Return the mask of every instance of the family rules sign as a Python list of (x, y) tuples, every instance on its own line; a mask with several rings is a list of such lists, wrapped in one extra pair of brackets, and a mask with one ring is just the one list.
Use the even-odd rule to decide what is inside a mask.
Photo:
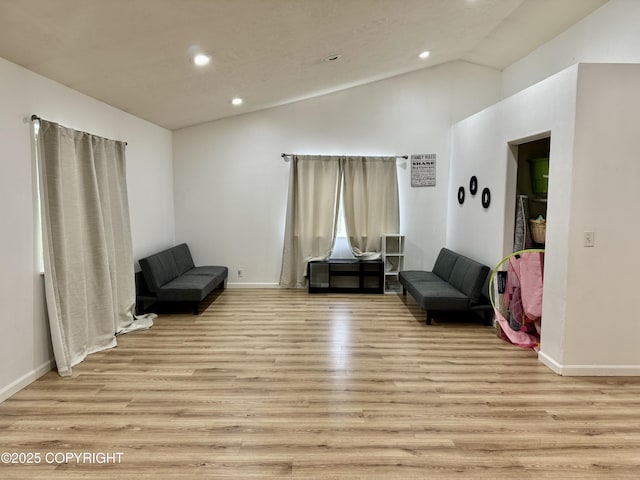
[(411, 154), (411, 186), (413, 187), (436, 186), (436, 154)]

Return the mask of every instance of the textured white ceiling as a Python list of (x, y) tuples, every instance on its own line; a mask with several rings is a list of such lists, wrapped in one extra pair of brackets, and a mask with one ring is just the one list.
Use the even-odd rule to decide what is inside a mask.
[[(602, 5), (607, 0), (0, 0), (0, 56), (102, 101), (167, 128), (175, 129), (245, 112), (271, 107), (459, 59), (503, 69)], [(189, 53), (198, 47), (214, 56), (211, 64), (201, 69), (194, 68)], [(233, 107), (229, 101), (238, 95), (246, 101), (241, 107)], [(330, 54), (342, 54), (342, 59), (331, 63), (322, 60)], [(420, 60), (416, 55), (425, 49), (433, 52), (428, 60)]]

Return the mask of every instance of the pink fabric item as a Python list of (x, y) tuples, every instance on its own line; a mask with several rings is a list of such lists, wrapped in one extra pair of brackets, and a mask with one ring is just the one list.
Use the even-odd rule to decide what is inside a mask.
[(517, 263), (511, 261), (514, 259), (510, 259), (507, 265), (507, 274), (506, 287), (503, 298), (505, 305), (509, 306), (511, 303), (512, 297), (514, 293), (514, 290), (520, 286), (519, 277), (516, 273)]
[(521, 347), (534, 349), (535, 351), (539, 351), (539, 339), (535, 336), (522, 331), (516, 331), (511, 328), (508, 321), (496, 310), (496, 319), (499, 323), (503, 334), (510, 343)]
[(519, 277), (521, 288), (522, 303), (525, 314), (529, 320), (536, 320), (541, 318), (542, 314), (543, 273), (544, 263), (544, 255), (540, 252), (528, 252), (521, 255), (519, 261)]
[(514, 290), (509, 305), (509, 311), (510, 315), (509, 320), (510, 325), (515, 329), (517, 328), (522, 329), (525, 325), (525, 319), (521, 295), (521, 287), (517, 286)]
[[(503, 304), (507, 306), (510, 316), (515, 316), (513, 324), (501, 314), (499, 310), (495, 309), (496, 319), (501, 329), (503, 339), (515, 345), (539, 351), (539, 346), (541, 325), (544, 252), (525, 252), (510, 258), (507, 265), (507, 280), (506, 289), (503, 295)], [(514, 329), (521, 319), (522, 323), (518, 330)]]

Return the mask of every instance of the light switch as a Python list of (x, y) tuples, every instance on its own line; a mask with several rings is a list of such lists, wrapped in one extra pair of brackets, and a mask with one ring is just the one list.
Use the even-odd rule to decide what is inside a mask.
[(584, 247), (593, 247), (595, 243), (595, 232), (591, 231), (585, 231), (584, 234)]

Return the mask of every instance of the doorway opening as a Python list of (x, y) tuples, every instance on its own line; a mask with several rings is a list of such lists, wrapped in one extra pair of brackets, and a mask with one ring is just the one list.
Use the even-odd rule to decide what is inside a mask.
[(514, 199), (506, 203), (512, 207), (505, 210), (505, 254), (529, 248), (544, 248), (546, 240), (547, 203), (549, 172), (550, 148), (551, 137), (549, 132), (545, 132), (538, 135), (515, 141), (509, 142), (508, 194), (507, 198)]

